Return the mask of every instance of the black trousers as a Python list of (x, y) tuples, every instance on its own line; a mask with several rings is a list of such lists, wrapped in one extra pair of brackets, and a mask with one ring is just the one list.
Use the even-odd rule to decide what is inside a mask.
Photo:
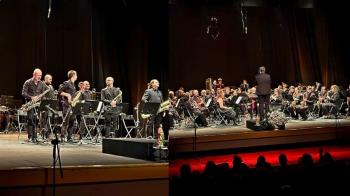
[[(162, 124), (163, 134), (164, 132), (164, 137), (167, 141), (169, 134), (169, 132), (171, 124), (170, 120), (172, 119), (170, 117), (168, 111), (166, 111), (158, 114), (154, 117), (154, 136), (152, 137), (157, 138), (158, 138), (158, 127), (159, 129), (161, 124)], [(149, 134), (149, 135), (153, 135), (150, 132), (152, 132), (153, 130), (153, 129), (149, 129)]]
[(29, 141), (30, 139), (35, 140), (37, 139), (37, 136), (36, 127), (37, 122), (36, 118), (37, 120), (35, 109), (30, 109), (32, 110), (27, 111), (27, 125), (28, 137)]
[(261, 119), (266, 119), (267, 117), (267, 113), (269, 112), (270, 96), (271, 95), (258, 95), (259, 110), (259, 114)]
[(108, 112), (106, 112), (104, 113), (105, 121), (104, 129), (105, 133), (105, 137), (110, 137), (110, 133), (111, 131), (115, 131), (116, 127), (118, 122), (117, 121), (118, 117), (116, 113)]
[(63, 118), (64, 122), (62, 126), (61, 133), (61, 138), (67, 137), (67, 141), (68, 140), (72, 139), (72, 135), (74, 131), (77, 128), (75, 124), (76, 119), (76, 115), (70, 112), (71, 110), (70, 111), (69, 107), (63, 107)]

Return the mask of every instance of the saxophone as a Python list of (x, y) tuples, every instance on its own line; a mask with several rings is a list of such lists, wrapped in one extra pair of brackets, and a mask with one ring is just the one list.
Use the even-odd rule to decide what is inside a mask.
[(45, 90), (42, 94), (41, 94), (37, 96), (39, 98), (36, 101), (32, 100), (21, 106), (20, 110), (25, 111), (25, 112), (30, 110), (34, 108), (39, 106), (40, 104), (39, 100), (41, 100), (41, 99), (44, 95), (50, 91), (50, 89)]
[(116, 101), (117, 103), (121, 103), (122, 101), (122, 91), (120, 90), (119, 89), (120, 93), (111, 101)]
[(72, 107), (76, 107), (75, 106), (80, 100), (80, 98), (82, 93), (83, 92), (79, 91), (78, 92), (71, 102), (70, 104)]
[(170, 104), (169, 98), (167, 101), (162, 102), (158, 111), (157, 114), (167, 110), (169, 110)]

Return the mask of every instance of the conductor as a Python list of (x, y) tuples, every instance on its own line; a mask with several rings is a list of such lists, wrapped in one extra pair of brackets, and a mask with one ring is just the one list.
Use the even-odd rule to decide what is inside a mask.
[(256, 76), (255, 74), (255, 79), (257, 84), (256, 91), (257, 96), (258, 94), (259, 112), (260, 118), (263, 120), (267, 120), (267, 114), (269, 110), (270, 99), (271, 89), (271, 78), (269, 74), (265, 73), (266, 71), (265, 67), (264, 66), (260, 66), (262, 67), (259, 67), (259, 72)]

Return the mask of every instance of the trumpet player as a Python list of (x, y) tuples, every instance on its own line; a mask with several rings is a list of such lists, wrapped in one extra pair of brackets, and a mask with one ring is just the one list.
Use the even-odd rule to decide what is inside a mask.
[(62, 108), (63, 112), (63, 116), (65, 117), (61, 132), (61, 141), (64, 141), (66, 137), (68, 142), (73, 142), (72, 137), (73, 132), (75, 128), (74, 123), (76, 119), (75, 115), (71, 113), (71, 106), (74, 97), (74, 101), (80, 98), (81, 94), (81, 92), (76, 90), (75, 84), (74, 84), (77, 79), (78, 78), (77, 73), (75, 70), (71, 70), (67, 72), (68, 80), (60, 84), (58, 91), (60, 107)]
[(105, 124), (104, 129), (105, 133), (105, 137), (110, 137), (110, 133), (111, 131), (115, 131), (117, 129), (118, 121), (117, 123), (118, 118), (117, 113), (113, 112), (113, 108), (116, 108), (117, 103), (121, 103), (122, 99), (122, 92), (119, 87), (114, 87), (114, 78), (109, 76), (105, 79), (106, 86), (105, 88), (101, 90), (101, 99), (104, 103), (107, 109), (106, 109), (104, 114), (105, 120)]
[[(27, 100), (25, 101), (30, 101), (37, 102), (40, 98), (40, 94), (44, 93), (44, 92), (48, 87), (41, 80), (42, 75), (42, 71), (38, 68), (33, 71), (33, 77), (25, 81), (25, 82), (22, 89), (22, 96)], [(35, 119), (36, 119), (35, 114), (35, 110), (34, 108), (27, 111), (27, 123), (28, 141), (30, 142), (37, 143), (37, 133), (35, 128), (36, 124)]]

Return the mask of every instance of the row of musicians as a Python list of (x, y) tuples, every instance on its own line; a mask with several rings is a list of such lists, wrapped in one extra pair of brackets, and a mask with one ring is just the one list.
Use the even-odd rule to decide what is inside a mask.
[[(33, 72), (33, 77), (25, 81), (22, 90), (22, 95), (27, 101), (31, 101), (38, 102), (42, 97), (47, 99), (58, 98), (60, 107), (66, 120), (62, 126), (61, 133), (61, 140), (72, 141), (72, 135), (74, 131), (74, 123), (76, 119), (76, 116), (70, 112), (71, 108), (72, 101), (76, 99), (83, 100), (81, 99), (87, 100), (91, 99), (91, 91), (88, 90), (89, 86), (88, 82), (84, 82), (84, 84), (79, 91), (76, 90), (75, 83), (78, 77), (77, 71), (71, 70), (67, 72), (68, 80), (60, 84), (57, 94), (57, 97), (54, 89), (52, 85), (52, 76), (48, 74), (44, 76), (44, 81), (41, 80), (42, 75), (42, 71), (39, 69), (35, 69)], [(101, 90), (101, 98), (105, 105), (115, 106), (117, 102), (121, 101), (121, 96), (117, 96), (123, 92), (120, 89), (113, 86), (114, 80), (112, 77), (106, 77), (106, 87)], [(37, 134), (35, 129), (36, 123), (35, 111), (36, 110), (32, 109), (27, 112), (27, 122), (28, 140), (32, 142), (37, 142)], [(105, 133), (108, 137), (111, 129), (112, 129), (111, 125), (112, 121), (108, 116), (105, 116)], [(80, 132), (80, 138), (82, 138), (84, 131)], [(120, 97), (120, 99), (116, 100), (115, 97)], [(46, 90), (51, 89), (48, 91)]]

